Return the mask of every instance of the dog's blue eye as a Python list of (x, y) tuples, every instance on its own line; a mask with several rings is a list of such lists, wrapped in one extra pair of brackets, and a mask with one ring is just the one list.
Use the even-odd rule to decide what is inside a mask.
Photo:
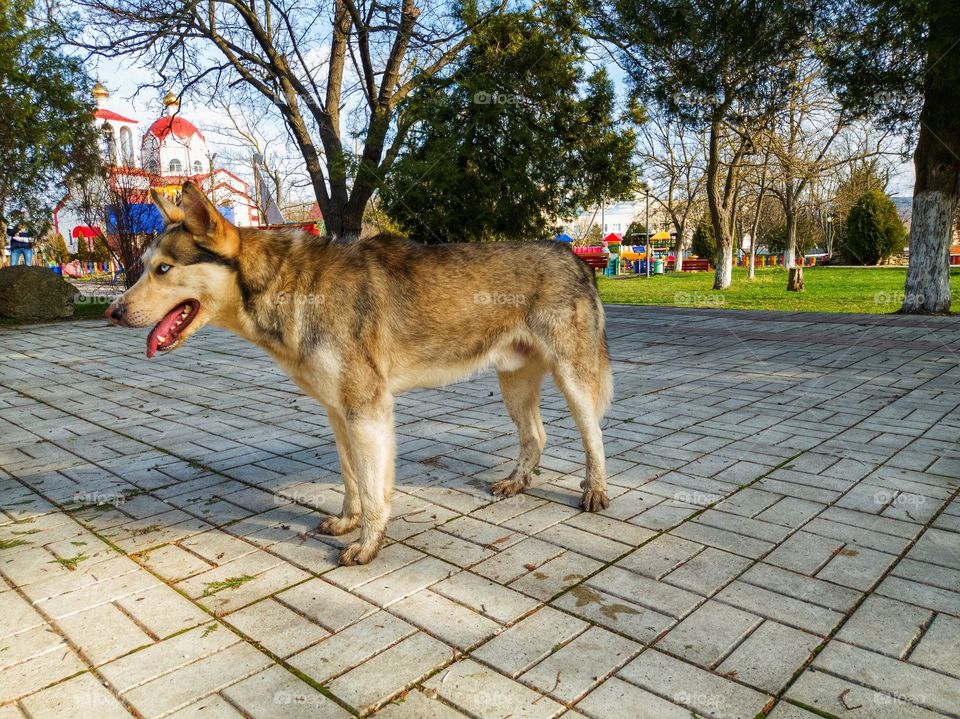
[(171, 269), (171, 265), (167, 264), (162, 264), (158, 266), (157, 271), (158, 274), (162, 275), (166, 273)]

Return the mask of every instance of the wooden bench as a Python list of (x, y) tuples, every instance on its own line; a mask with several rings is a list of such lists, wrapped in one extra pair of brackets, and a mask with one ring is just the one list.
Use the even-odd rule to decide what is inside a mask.
[(609, 253), (603, 252), (605, 253), (574, 253), (578, 258), (595, 270), (604, 270), (608, 267)]
[[(688, 259), (684, 259), (682, 265), (682, 271), (687, 272), (704, 271), (708, 271), (711, 269), (709, 260), (700, 258), (692, 258)], [(667, 269), (671, 271), (675, 269), (675, 262), (671, 261), (668, 265)]]

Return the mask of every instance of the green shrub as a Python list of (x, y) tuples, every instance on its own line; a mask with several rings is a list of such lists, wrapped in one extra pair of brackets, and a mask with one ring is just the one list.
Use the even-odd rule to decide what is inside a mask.
[(709, 214), (705, 214), (701, 219), (693, 233), (691, 245), (692, 252), (698, 257), (715, 261), (717, 254), (717, 245), (713, 225)]
[(880, 190), (870, 190), (860, 196), (848, 214), (845, 225), (845, 240), (842, 251), (847, 260), (852, 264), (873, 265), (903, 250), (906, 240), (906, 230), (897, 213), (896, 207), (891, 199)]

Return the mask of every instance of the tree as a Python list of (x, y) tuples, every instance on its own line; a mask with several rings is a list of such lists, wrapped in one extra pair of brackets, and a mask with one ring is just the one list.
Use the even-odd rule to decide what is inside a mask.
[(846, 239), (846, 221), (850, 211), (859, 199), (866, 193), (871, 190), (885, 191), (889, 181), (889, 172), (880, 168), (878, 157), (852, 164), (847, 174), (840, 179), (837, 185), (831, 201), (834, 220), (834, 246), (842, 249)]
[(957, 175), (960, 170), (960, 115), (957, 110), (960, 81), (960, 55), (956, 47), (960, 32), (960, 17), (955, 0), (834, 0), (825, 19), (832, 31), (829, 46), (830, 76), (847, 108), (872, 117), (885, 126), (903, 131), (909, 139), (917, 138), (913, 157), (916, 174), (910, 236), (910, 255), (902, 313), (941, 313), (950, 311), (949, 252), (952, 236), (952, 222), (960, 195)]
[(844, 252), (849, 261), (861, 264), (874, 265), (903, 249), (906, 239), (906, 231), (897, 213), (896, 207), (890, 198), (880, 190), (870, 190), (860, 197), (849, 213), (846, 222), (846, 237)]
[(37, 8), (32, 0), (5, 0), (0, 7), (0, 85), (3, 101), (0, 129), (0, 220), (4, 225), (11, 206), (23, 209), (32, 219), (38, 233), (42, 232), (56, 202), (61, 199), (66, 178), (91, 172), (96, 165), (97, 151), (96, 138), (90, 118), (93, 108), (89, 98), (90, 81), (78, 59), (64, 54), (60, 49), (59, 35), (63, 29), (50, 20), (57, 8)]
[(754, 146), (756, 133), (767, 124), (789, 76), (785, 60), (796, 56), (810, 30), (813, 18), (813, 0), (776, 0), (731, 3), (720, 0), (594, 0), (595, 33), (613, 45), (630, 78), (635, 95), (652, 102), (687, 125), (707, 132), (706, 193), (718, 249), (714, 288), (728, 288), (731, 278), (740, 167)]
[(409, 147), (401, 152), (381, 189), (385, 211), (413, 238), (428, 242), (497, 239), (541, 239), (549, 235), (554, 218), (571, 216), (578, 208), (629, 195), (637, 175), (632, 160), (634, 137), (628, 122), (615, 116), (613, 86), (602, 69), (585, 76), (586, 47), (573, 26), (538, 9), (494, 17), (473, 34), (469, 48), (450, 74), (423, 82), (420, 91), (400, 108), (411, 127)]
[(159, 88), (173, 77), (184, 89), (211, 98), (235, 83), (248, 86), (266, 100), (288, 129), (302, 156), (329, 235), (346, 242), (360, 237), (364, 208), (380, 182), (388, 175), (411, 126), (398, 113), (401, 102), (414, 94), (423, 81), (444, 69), (465, 49), (471, 32), (504, 6), (480, 8), (475, 1), (432, 5), (423, 11), (414, 0), (335, 0), (303, 3), (296, 0), (183, 2), (179, 0), (75, 0), (86, 10), (91, 39), (83, 43), (87, 49), (108, 57), (130, 55), (145, 66), (159, 68)]
[(717, 243), (714, 231), (714, 226), (712, 221), (708, 214), (702, 217), (698, 223), (692, 237), (691, 246), (692, 251), (697, 257), (704, 258), (715, 258), (717, 255)]
[(643, 222), (636, 219), (629, 224), (623, 236), (623, 240), (624, 244), (631, 245), (646, 244), (648, 237), (648, 231)]
[(653, 114), (642, 126), (640, 133), (639, 155), (645, 174), (657, 191), (651, 194), (652, 199), (663, 208), (672, 223), (676, 236), (673, 250), (676, 270), (682, 271), (683, 251), (693, 213), (702, 207), (706, 175), (705, 168), (705, 139), (702, 133), (692, 131), (683, 124), (661, 114)]

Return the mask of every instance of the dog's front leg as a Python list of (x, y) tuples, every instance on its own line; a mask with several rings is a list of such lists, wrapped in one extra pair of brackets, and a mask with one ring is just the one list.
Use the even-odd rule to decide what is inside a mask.
[(347, 412), (344, 424), (348, 436), (351, 459), (355, 473), (361, 508), (361, 535), (359, 541), (348, 545), (343, 551), (339, 560), (342, 565), (364, 564), (373, 559), (379, 551), (385, 533), (390, 512), (390, 493), (393, 482), (395, 455), (395, 442), (392, 411), (392, 404), (358, 413)]
[(344, 534), (354, 530), (361, 522), (361, 503), (355, 471), (351, 454), (350, 439), (343, 417), (334, 407), (326, 406), (328, 417), (335, 437), (340, 466), (341, 474), (345, 492), (341, 511), (339, 516), (331, 516), (322, 521), (316, 530), (321, 533), (335, 536)]

